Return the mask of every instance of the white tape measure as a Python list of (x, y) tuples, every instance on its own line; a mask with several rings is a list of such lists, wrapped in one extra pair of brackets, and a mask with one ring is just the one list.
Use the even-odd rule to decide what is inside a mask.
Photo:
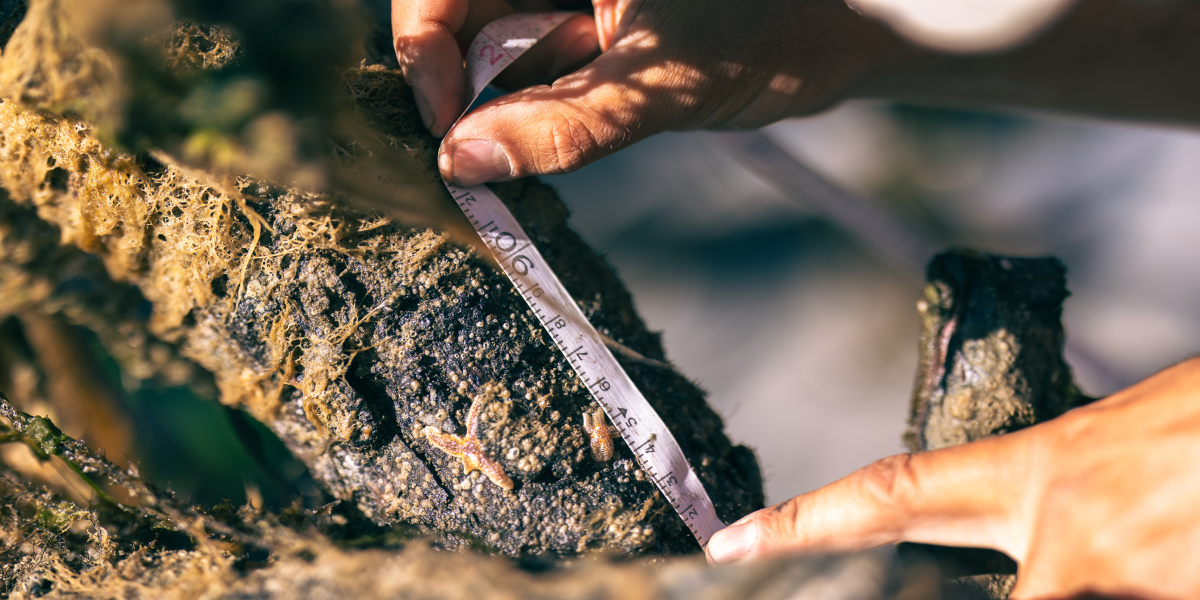
[[(607, 414), (640, 463), (700, 543), (705, 547), (713, 533), (724, 528), (704, 487), (688, 463), (676, 440), (621, 366), (502, 201), (484, 185), (465, 187), (445, 185), (499, 264), (562, 351), (577, 374)], [(469, 96), (473, 102), (494, 77), (547, 34), (576, 14), (572, 13), (513, 14), (487, 25), (470, 45), (466, 58), (466, 71), (471, 88)]]

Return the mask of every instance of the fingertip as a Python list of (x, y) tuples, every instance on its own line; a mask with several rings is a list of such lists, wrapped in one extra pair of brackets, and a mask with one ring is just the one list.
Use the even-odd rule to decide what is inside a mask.
[(426, 128), (436, 137), (443, 137), (465, 107), (466, 83), (461, 53), (451, 33), (443, 27), (432, 27), (426, 32), (396, 37), (395, 44), (400, 64), (406, 78), (413, 90), (416, 107)]
[(617, 24), (618, 0), (594, 0), (595, 26), (598, 37), (598, 42), (602, 51), (607, 51), (614, 44)]
[(439, 149), (438, 156), (438, 166), (440, 175), (445, 182), (453, 182), (452, 167), (452, 149), (443, 144)]
[[(470, 186), (488, 182), (511, 179), (513, 175), (511, 161), (503, 147), (495, 142), (483, 139), (467, 139), (454, 142), (451, 148), (439, 156), (439, 169), (443, 170), (443, 177), (449, 174), (448, 180), (462, 186)], [(446, 157), (447, 166), (443, 167), (443, 157)]]
[(423, 121), (431, 136), (440, 139), (444, 138), (447, 134), (449, 129), (453, 122), (453, 117), (448, 117), (439, 119), (435, 116), (427, 120), (422, 116)]
[(443, 137), (435, 131), (436, 121), (432, 109), (420, 89), (414, 87), (413, 91), (415, 103), (417, 107), (419, 115), (425, 128), (430, 131), (430, 133), (436, 137)]
[(422, 122), (431, 135), (437, 138), (443, 138), (464, 109), (465, 84), (460, 77), (449, 77), (443, 80), (420, 73), (415, 73), (411, 78), (414, 100)]
[(706, 557), (710, 564), (725, 564), (739, 561), (748, 557), (752, 552), (757, 544), (760, 537), (760, 528), (754, 520), (744, 520), (717, 532), (711, 537), (708, 544), (705, 548)]

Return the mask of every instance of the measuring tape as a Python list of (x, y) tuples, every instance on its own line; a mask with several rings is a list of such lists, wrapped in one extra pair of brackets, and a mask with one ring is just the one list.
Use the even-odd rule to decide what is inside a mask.
[[(642, 467), (684, 521), (702, 547), (706, 546), (712, 534), (724, 528), (704, 487), (688, 463), (675, 438), (607, 348), (601, 335), (595, 330), (503, 202), (485, 185), (462, 187), (446, 183), (446, 187), (503, 270), (566, 357), (570, 365), (632, 449)], [(551, 31), (576, 14), (572, 13), (514, 14), (488, 24), (470, 45), (465, 61), (472, 103), (495, 76)]]

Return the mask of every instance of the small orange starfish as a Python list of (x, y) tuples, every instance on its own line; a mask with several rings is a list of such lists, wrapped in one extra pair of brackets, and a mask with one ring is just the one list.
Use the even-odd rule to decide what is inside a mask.
[(514, 486), (513, 482), (507, 475), (501, 465), (487, 455), (479, 436), (483, 404), (483, 394), (474, 399), (470, 408), (467, 420), (467, 434), (465, 438), (452, 434), (448, 434), (433, 426), (426, 426), (424, 433), (431, 444), (445, 452), (462, 460), (466, 473), (479, 470), (494, 483), (505, 490), (512, 490)]
[(612, 458), (615, 449), (612, 437), (621, 435), (617, 428), (607, 425), (602, 407), (597, 407), (591, 412), (583, 411), (583, 426), (590, 439), (591, 454), (596, 461), (605, 462)]

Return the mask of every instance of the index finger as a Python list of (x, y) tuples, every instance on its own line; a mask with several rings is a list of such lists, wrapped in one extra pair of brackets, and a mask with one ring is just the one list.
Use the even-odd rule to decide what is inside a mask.
[(1026, 498), (1035, 486), (1033, 453), (1037, 450), (1035, 427), (1015, 433), (933, 451), (892, 456), (876, 462), (832, 484), (752, 514), (714, 535), (706, 550), (711, 562), (720, 563), (785, 552), (858, 550), (901, 541), (909, 541), (951, 546), (993, 548), (1021, 558), (1028, 543)]
[(418, 109), (426, 126), (435, 137), (443, 137), (468, 103), (462, 49), (484, 24), (512, 12), (512, 8), (501, 0), (392, 0), (392, 21), (394, 49), (406, 79), (413, 88)]

